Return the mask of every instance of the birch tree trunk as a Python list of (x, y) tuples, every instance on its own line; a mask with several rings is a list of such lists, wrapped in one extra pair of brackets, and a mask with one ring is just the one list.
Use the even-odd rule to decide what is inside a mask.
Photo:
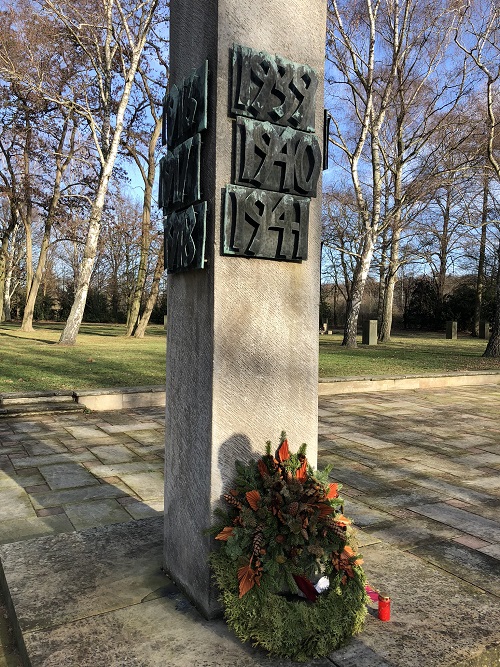
[[(91, 277), (96, 257), (103, 211), (109, 183), (117, 156), (123, 129), (125, 113), (129, 102), (140, 60), (159, 0), (141, 3), (143, 13), (137, 35), (132, 34), (127, 16), (120, 0), (106, 0), (105, 5), (106, 16), (105, 39), (102, 51), (95, 56), (99, 66), (98, 72), (100, 85), (103, 120), (100, 131), (97, 126), (95, 117), (86, 109), (86, 115), (91, 125), (95, 144), (101, 160), (101, 167), (95, 199), (92, 204), (83, 256), (75, 287), (75, 298), (64, 329), (59, 340), (60, 345), (74, 345), (83, 317)], [(115, 61), (117, 57), (122, 59), (123, 85), (118, 101), (114, 98), (113, 74), (115, 70)], [(117, 11), (120, 17), (120, 29), (124, 34), (125, 44), (113, 43), (116, 33), (116, 26), (113, 21), (113, 11)], [(116, 107), (113, 129), (111, 125), (111, 112)], [(45, 1), (53, 7), (52, 0)], [(125, 63), (125, 57), (130, 59)]]
[(158, 255), (154, 273), (152, 287), (145, 306), (144, 311), (138, 323), (134, 333), (134, 338), (143, 338), (145, 334), (146, 328), (149, 322), (151, 315), (153, 309), (158, 297), (160, 281), (164, 270), (164, 262), (163, 243)]
[(65, 172), (70, 163), (74, 153), (74, 142), (76, 131), (76, 125), (73, 126), (68, 154), (64, 159), (62, 157), (71, 114), (69, 114), (65, 119), (56, 151), (56, 170), (50, 203), (45, 222), (43, 235), (36, 269), (31, 279), (27, 281), (27, 293), (22, 323), (20, 331), (29, 332), (33, 331), (33, 320), (36, 301), (39, 289), (45, 268), (50, 244), (51, 233), (60, 200), (61, 192), (61, 183)]
[(144, 184), (143, 209), (142, 218), (140, 255), (139, 264), (134, 291), (127, 319), (127, 324), (126, 337), (133, 335), (139, 322), (139, 318), (140, 308), (147, 276), (147, 267), (149, 252), (151, 244), (151, 215), (153, 188), (156, 168), (155, 155), (155, 150), (161, 131), (161, 127), (162, 121), (160, 116), (156, 121), (153, 133), (152, 133), (148, 147), (148, 156), (147, 173), (143, 169), (138, 156), (134, 150), (133, 156), (140, 169)]

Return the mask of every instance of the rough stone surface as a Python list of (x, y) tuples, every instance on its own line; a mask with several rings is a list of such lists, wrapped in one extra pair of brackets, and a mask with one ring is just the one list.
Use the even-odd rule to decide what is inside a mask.
[[(264, 51), (313, 67), (321, 81), (323, 75), (326, 5), (323, 1), (279, 0), (271, 4), (264, 0), (245, 3), (235, 0), (195, 0), (189, 3), (171, 0), (170, 81), (179, 82), (209, 58), (208, 127), (203, 136), (201, 188), (207, 203), (207, 268), (170, 276), (168, 285), (169, 315), (167, 325), (167, 410), (166, 449), (169, 458), (165, 484), (165, 566), (177, 582), (194, 597), (208, 616), (217, 608), (206, 563), (209, 547), (209, 539), (198, 536), (209, 525), (213, 507), (220, 497), (225, 482), (233, 476), (235, 458), (247, 459), (251, 453), (261, 452), (269, 438), (279, 439), (281, 429), (287, 430), (292, 448), (308, 443), (310, 461), (316, 462), (317, 432), (317, 317), (321, 203), (318, 197), (310, 202), (308, 260), (301, 263), (272, 261), (223, 256), (220, 231), (225, 187), (232, 181), (233, 120), (229, 114), (230, 60), (233, 43)], [(316, 133), (322, 137), (323, 105), (319, 89), (316, 95)], [(193, 470), (204, 472), (193, 477)]]

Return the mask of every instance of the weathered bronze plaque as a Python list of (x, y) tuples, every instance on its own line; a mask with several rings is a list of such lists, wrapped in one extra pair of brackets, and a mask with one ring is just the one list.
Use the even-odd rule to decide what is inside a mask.
[(200, 175), (201, 143), (201, 134), (196, 134), (175, 148), (160, 160), (159, 187), (159, 205), (163, 210), (164, 215), (197, 202), (201, 198)]
[(206, 229), (206, 202), (202, 202), (183, 210), (174, 212), (164, 218), (164, 232), (165, 268), (169, 274), (194, 269), (201, 269), (204, 265)]
[(179, 84), (172, 84), (169, 93), (165, 96), (163, 106), (162, 145), (167, 144), (169, 148), (173, 148), (181, 143), (186, 139), (193, 136), (207, 128), (207, 94), (208, 60)]
[(306, 64), (297, 64), (279, 56), (235, 44), (233, 48), (232, 92), (232, 113), (300, 130), (314, 133), (315, 121), (315, 107), (314, 100), (318, 82), (316, 72)]
[(289, 128), (238, 116), (237, 123), (235, 170), (235, 183), (280, 192), (306, 196), (316, 196), (317, 181), (322, 167), (322, 158), (318, 140), (314, 134), (299, 131)]
[(224, 243), (224, 254), (289, 261), (300, 261), (307, 258), (307, 250), (309, 198), (301, 197), (258, 189), (252, 189), (228, 184), (225, 196)]

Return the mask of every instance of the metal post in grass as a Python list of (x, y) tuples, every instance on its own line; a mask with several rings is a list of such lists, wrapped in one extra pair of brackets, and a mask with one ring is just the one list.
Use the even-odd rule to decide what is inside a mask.
[[(164, 567), (207, 618), (219, 609), (212, 587), (208, 561), (210, 538), (203, 531), (211, 524), (213, 510), (233, 476), (235, 459), (248, 460), (285, 429), (296, 446), (306, 441), (309, 460), (314, 466), (317, 458), (318, 280), (319, 275), (323, 106), (323, 77), (326, 12), (325, 0), (274, 0), (171, 0), (170, 82), (163, 109), (166, 120), (159, 197), (163, 209), (168, 287), (165, 523)], [(266, 169), (260, 169), (265, 154)]]

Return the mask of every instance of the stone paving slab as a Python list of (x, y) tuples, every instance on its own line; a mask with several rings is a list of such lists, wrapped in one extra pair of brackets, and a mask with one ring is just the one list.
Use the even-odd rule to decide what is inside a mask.
[(493, 542), (500, 542), (500, 522), (493, 521), (479, 516), (461, 509), (452, 507), (445, 503), (441, 503), (437, 502), (429, 505), (422, 505), (409, 508), (415, 512), (433, 519), (443, 524), (457, 528), (479, 538), (489, 536)]
[(2, 522), (0, 536), (0, 544), (7, 544), (46, 535), (52, 535), (67, 532), (73, 532), (75, 528), (66, 515), (55, 515), (41, 518), (34, 514), (32, 517), (8, 520)]
[[(500, 467), (494, 457), (500, 455), (500, 386), (484, 386), (430, 391), (408, 391), (335, 396), (320, 398), (322, 434), (319, 439), (319, 465), (332, 464), (331, 478), (344, 483), (345, 513), (360, 524), (359, 539), (372, 585), (377, 581), (385, 586), (387, 572), (399, 581), (393, 558), (437, 571), (483, 595), (494, 612), (468, 648), (449, 654), (449, 662), (434, 663), (452, 667), (466, 667), (500, 666), (500, 647), (495, 655), (498, 625), (496, 614), (500, 602), (495, 575), (486, 580), (486, 573), (500, 571)], [(163, 430), (164, 412), (162, 406), (105, 413), (36, 415), (0, 422), (0, 509), (7, 504), (22, 516), (14, 517), (7, 511), (0, 520), (0, 543), (10, 543), (38, 536), (76, 535), (75, 530), (96, 522), (95, 530), (110, 530), (122, 523), (104, 524), (117, 521), (133, 524), (138, 520), (158, 517), (162, 510)], [(365, 632), (345, 653), (338, 653), (325, 664), (354, 667), (429, 667), (427, 645), (423, 642), (413, 658), (409, 651), (394, 662), (392, 643), (382, 654), (376, 640), (398, 629), (400, 621), (372, 626), (371, 616)], [(410, 618), (404, 630), (428, 640), (427, 628)], [(129, 616), (121, 609), (103, 612), (107, 620), (127, 624)], [(61, 667), (80, 664), (81, 652), (73, 654)], [(441, 592), (448, 605), (460, 604), (444, 588)], [(384, 558), (375, 568), (375, 547), (383, 550)], [(252, 655), (253, 664), (275, 665), (275, 661), (260, 662)], [(70, 621), (75, 632), (84, 619)], [(126, 649), (113, 645), (112, 650), (123, 656)], [(42, 667), (60, 667), (50, 658)], [(55, 474), (55, 466), (63, 466), (62, 474)], [(59, 631), (50, 630), (51, 643)], [(249, 657), (238, 653), (238, 661)], [(394, 597), (396, 588), (387, 591)]]
[[(268, 658), (264, 652), (239, 643), (221, 620), (205, 621), (160, 570), (162, 548), (161, 517), (0, 547), (0, 555), (27, 655), (32, 667), (65, 667), (72, 664), (81, 667), (145, 667), (202, 665), (207, 667), (260, 666), (290, 667), (296, 663)], [(410, 554), (380, 543), (364, 547), (367, 575), (371, 583), (392, 596), (391, 622), (383, 624), (370, 613), (364, 632), (348, 646), (333, 653), (326, 659), (308, 663), (317, 667), (407, 667), (411, 666), (448, 667), (477, 653), (480, 648), (500, 639), (500, 609), (497, 599)]]

